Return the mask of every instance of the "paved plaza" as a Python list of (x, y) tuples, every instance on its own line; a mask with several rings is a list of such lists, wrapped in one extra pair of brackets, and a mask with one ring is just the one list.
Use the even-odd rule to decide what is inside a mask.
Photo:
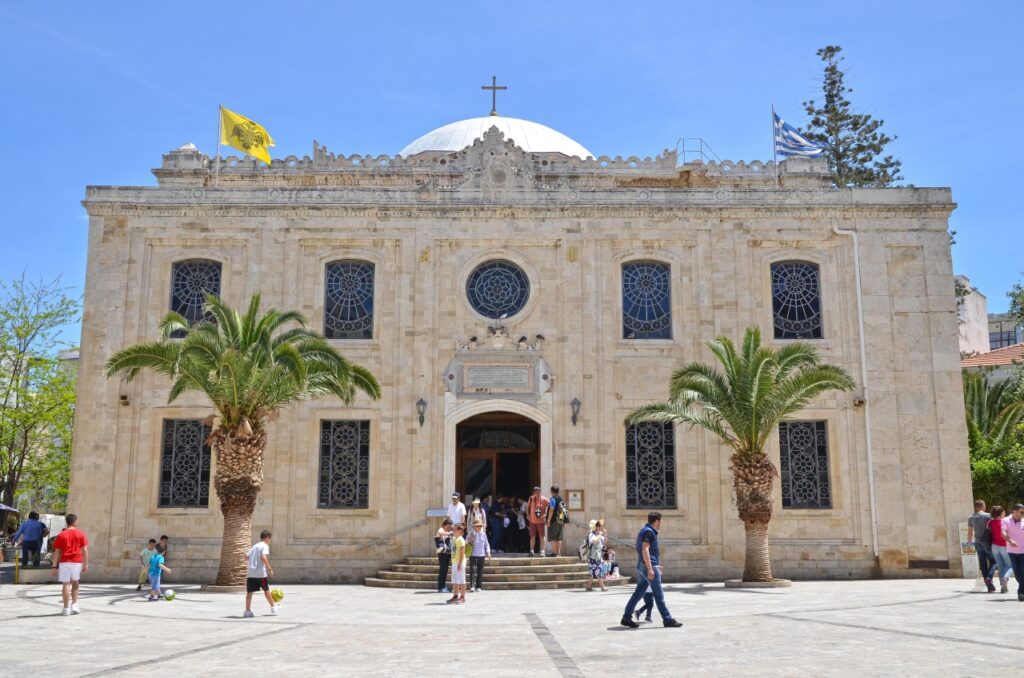
[(1019, 675), (1024, 668), (1024, 644), (1018, 643), (1024, 609), (1013, 594), (981, 594), (966, 580), (888, 580), (844, 582), (796, 582), (792, 588), (771, 590), (725, 589), (721, 583), (667, 585), (667, 599), (673, 614), (685, 624), (681, 629), (664, 629), (658, 621), (634, 631), (617, 625), (629, 592), (626, 588), (587, 593), (580, 590), (471, 593), (465, 606), (444, 605), (445, 595), (420, 591), (373, 589), (360, 586), (287, 586), (282, 613), (272, 617), (261, 600), (254, 619), (241, 619), (244, 595), (208, 594), (193, 586), (179, 586), (177, 601), (147, 603), (128, 586), (84, 585), (81, 615), (61, 618), (57, 586), (4, 586), (0, 592), (0, 626), (3, 630), (3, 672), (7, 675), (63, 676), (136, 675), (278, 675), (441, 676), (448, 678), (476, 676), (481, 665), (491, 667), (486, 676), (725, 676), (866, 676), (899, 675), (942, 676)]

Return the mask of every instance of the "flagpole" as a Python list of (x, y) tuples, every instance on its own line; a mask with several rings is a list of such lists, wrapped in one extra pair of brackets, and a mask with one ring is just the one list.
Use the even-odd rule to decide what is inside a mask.
[(780, 188), (779, 169), (777, 154), (776, 122), (776, 115), (774, 110), (774, 106), (772, 103), (772, 135), (773, 157), (773, 162), (775, 169), (775, 173), (776, 189)]
[(218, 129), (216, 141), (216, 157), (214, 169), (215, 183), (215, 187), (219, 185), (220, 145), (220, 141), (222, 137), (222, 104), (218, 104)]

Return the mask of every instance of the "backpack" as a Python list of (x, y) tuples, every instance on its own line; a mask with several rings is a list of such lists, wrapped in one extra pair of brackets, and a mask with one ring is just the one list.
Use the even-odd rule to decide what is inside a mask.
[(581, 561), (587, 562), (589, 554), (590, 546), (589, 538), (591, 537), (589, 532), (584, 538), (578, 549), (578, 554)]
[(562, 524), (570, 523), (569, 514), (565, 502), (560, 496), (555, 509), (555, 522)]

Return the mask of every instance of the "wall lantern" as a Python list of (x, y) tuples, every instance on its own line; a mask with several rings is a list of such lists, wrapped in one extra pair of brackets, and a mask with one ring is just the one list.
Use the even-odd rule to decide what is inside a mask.
[(573, 426), (577, 425), (578, 416), (582, 405), (581, 401), (577, 398), (573, 398), (570, 404), (572, 414), (572, 418), (571, 418)]
[(424, 423), (425, 418), (425, 414), (427, 407), (427, 402), (421, 397), (416, 403), (416, 408), (418, 416), (420, 426), (422, 427)]

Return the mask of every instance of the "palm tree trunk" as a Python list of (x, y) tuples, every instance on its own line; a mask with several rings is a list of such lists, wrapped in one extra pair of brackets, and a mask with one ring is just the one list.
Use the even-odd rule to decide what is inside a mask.
[(263, 431), (256, 432), (246, 438), (236, 437), (219, 428), (211, 436), (217, 460), (214, 485), (218, 495), (224, 520), (222, 547), (219, 567), (215, 584), (219, 586), (235, 586), (244, 584), (247, 570), (246, 553), (251, 544), (251, 519), (263, 480), (262, 467), (266, 436)]
[(733, 455), (731, 462), (738, 512), (744, 525), (746, 540), (745, 560), (743, 578), (744, 582), (769, 582), (773, 580), (770, 562), (768, 540), (768, 531), (773, 509), (773, 500), (772, 495), (774, 480), (777, 472), (770, 460), (762, 453)]

